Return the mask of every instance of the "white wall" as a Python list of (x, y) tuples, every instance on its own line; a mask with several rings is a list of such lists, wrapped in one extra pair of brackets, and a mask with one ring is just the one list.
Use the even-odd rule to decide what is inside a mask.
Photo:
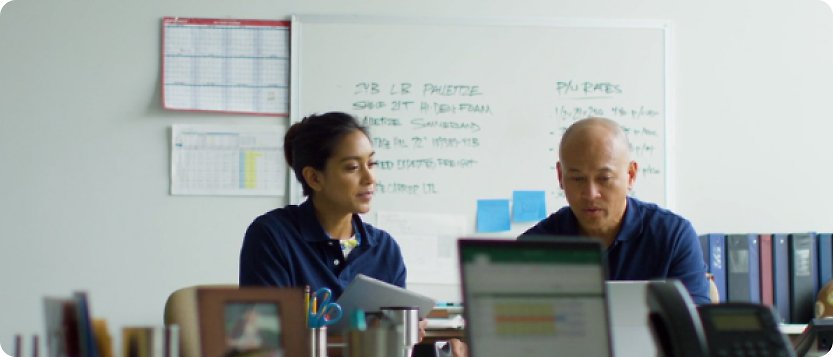
[[(236, 282), (238, 253), (244, 229), (256, 215), (285, 203), (279, 198), (169, 197), (169, 126), (174, 123), (270, 120), (261, 118), (167, 112), (160, 109), (159, 76), (160, 20), (165, 16), (287, 19), (290, 14), (344, 14), (484, 17), (538, 17), (663, 20), (673, 23), (672, 93), (673, 147), (669, 149), (674, 170), (671, 183), (674, 209), (691, 219), (699, 232), (742, 232), (833, 231), (832, 188), (833, 164), (825, 141), (833, 128), (830, 105), (833, 94), (833, 12), (819, 0), (724, 1), (610, 0), (509, 1), (487, 0), (360, 1), (353, 0), (282, 1), (152, 0), (131, 2), (100, 0), (13, 0), (0, 12), (0, 285), (0, 344), (9, 351), (14, 333), (43, 333), (41, 298), (46, 295), (67, 295), (74, 290), (89, 290), (94, 315), (107, 318), (113, 334), (125, 325), (160, 324), (165, 297), (177, 287), (199, 283)], [(438, 295), (454, 294), (454, 289), (425, 286), (417, 288)], [(616, 62), (616, 54), (599, 49), (599, 55)]]

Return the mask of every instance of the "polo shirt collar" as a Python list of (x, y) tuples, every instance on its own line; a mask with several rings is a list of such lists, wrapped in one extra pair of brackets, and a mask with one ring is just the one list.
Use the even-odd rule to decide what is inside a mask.
[[(317, 218), (314, 205), (311, 198), (307, 198), (299, 207), (301, 211), (299, 219), (302, 232), (302, 239), (309, 242), (321, 242), (331, 240), (328, 234), (323, 228)], [(354, 213), (352, 218), (354, 230), (359, 236), (360, 243), (359, 246), (366, 245), (371, 246), (375, 244), (375, 238), (368, 235), (367, 231), (359, 215)]]
[(575, 236), (580, 236), (580, 231), (579, 224), (577, 218), (575, 214), (570, 207), (566, 207), (567, 211), (567, 219), (563, 220), (556, 220), (555, 224), (561, 226), (557, 228), (554, 230), (560, 232), (565, 232), (566, 235)]
[(626, 241), (635, 236), (639, 235), (642, 230), (642, 218), (641, 220), (642, 213), (639, 205), (636, 199), (629, 196), (627, 198), (627, 204), (624, 216), (618, 233), (616, 237), (616, 241)]

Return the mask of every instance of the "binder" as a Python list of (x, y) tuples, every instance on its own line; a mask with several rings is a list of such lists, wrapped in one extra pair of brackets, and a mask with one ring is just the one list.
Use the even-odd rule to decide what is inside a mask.
[(791, 304), (790, 299), (790, 279), (788, 234), (772, 234), (772, 241), (773, 265), (773, 295), (775, 308), (781, 323), (788, 323), (791, 321), (790, 308)]
[(748, 241), (749, 259), (749, 273), (750, 301), (754, 303), (761, 303), (761, 290), (760, 283), (761, 279), (760, 270), (760, 249), (759, 234), (748, 234), (747, 237)]
[(818, 250), (817, 254), (818, 260), (818, 282), (817, 287), (815, 290), (815, 296), (818, 296), (818, 292), (833, 278), (833, 235), (828, 233), (817, 234), (817, 246)]
[(727, 292), (725, 262), (725, 235), (718, 233), (712, 233), (701, 236), (707, 241), (707, 253), (704, 252), (704, 256), (707, 255), (707, 269), (712, 275), (719, 294), (720, 301), (723, 302), (727, 301)]
[(813, 234), (809, 233), (797, 233), (788, 235), (789, 253), (790, 283), (790, 323), (802, 324), (807, 323), (812, 319), (815, 299), (815, 286), (817, 285), (816, 268), (814, 262), (814, 258), (816, 250), (815, 238)]
[(77, 312), (78, 333), (80, 352), (80, 356), (91, 357), (98, 357), (98, 349), (95, 338), (92, 322), (87, 293), (83, 291), (77, 291), (73, 293), (73, 299), (75, 300), (76, 314)]
[(774, 306), (773, 287), (773, 262), (772, 239), (772, 234), (759, 234), (760, 272), (761, 280), (760, 284), (761, 292), (761, 303), (770, 306)]
[(709, 262), (709, 235), (700, 235), (698, 237), (700, 244), (704, 262), (706, 266), (706, 271), (710, 273)]
[(760, 279), (759, 244), (757, 234), (731, 234), (726, 236), (727, 258), (727, 278), (728, 302), (745, 302), (760, 303)]

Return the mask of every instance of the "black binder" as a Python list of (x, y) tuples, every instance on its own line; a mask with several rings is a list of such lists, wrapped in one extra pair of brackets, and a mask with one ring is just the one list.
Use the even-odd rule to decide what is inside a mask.
[(806, 324), (813, 318), (813, 314), (815, 300), (814, 294), (816, 281), (816, 273), (817, 269), (815, 265), (815, 238), (813, 233), (798, 233), (788, 235), (789, 251), (790, 283), (790, 323), (801, 324)]
[(760, 303), (761, 299), (760, 292), (760, 281), (759, 244), (757, 235), (753, 234), (731, 234), (726, 236), (727, 255), (727, 278), (728, 302), (747, 302)]

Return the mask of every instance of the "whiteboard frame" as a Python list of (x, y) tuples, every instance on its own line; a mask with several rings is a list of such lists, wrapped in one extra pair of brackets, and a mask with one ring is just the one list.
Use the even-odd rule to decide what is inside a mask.
[[(673, 153), (674, 114), (675, 110), (671, 98), (671, 73), (671, 37), (672, 27), (670, 22), (661, 20), (633, 20), (558, 18), (469, 17), (433, 17), (399, 16), (339, 15), (291, 15), (290, 62), (290, 95), (289, 126), (301, 120), (306, 114), (300, 113), (301, 97), (301, 80), (300, 75), (302, 64), (301, 42), (304, 24), (324, 24), (421, 25), (474, 26), (505, 26), (509, 27), (528, 26), (575, 28), (608, 28), (647, 29), (662, 30), (664, 42), (663, 61), (664, 68), (663, 93), (665, 109), (664, 137), (665, 153), (664, 161), (665, 167), (665, 187), (663, 207), (673, 210), (674, 206), (674, 169), (670, 157)], [(295, 178), (291, 166), (288, 171), (289, 176), (288, 198), (290, 204), (300, 204), (304, 199), (300, 183)]]

